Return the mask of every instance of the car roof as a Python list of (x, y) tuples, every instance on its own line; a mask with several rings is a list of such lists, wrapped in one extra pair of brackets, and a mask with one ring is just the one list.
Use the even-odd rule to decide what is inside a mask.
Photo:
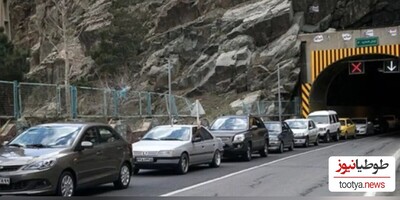
[[(171, 127), (185, 127), (191, 128), (196, 127), (199, 125), (189, 124), (175, 124)], [(154, 127), (170, 127), (172, 126), (170, 125), (159, 125), (157, 126)], [(203, 125), (200, 126), (204, 127)]]
[(36, 125), (39, 126), (61, 126), (65, 125), (70, 126), (78, 126), (76, 127), (83, 126), (109, 126), (108, 124), (95, 122), (56, 122), (54, 123), (47, 123)]
[(311, 119), (298, 118), (296, 119), (288, 119), (284, 121), (311, 121)]
[(309, 116), (318, 115), (322, 115), (333, 114), (337, 114), (336, 111), (330, 110), (318, 110), (320, 111), (315, 111), (310, 113)]
[(263, 123), (282, 123), (279, 121), (266, 121)]

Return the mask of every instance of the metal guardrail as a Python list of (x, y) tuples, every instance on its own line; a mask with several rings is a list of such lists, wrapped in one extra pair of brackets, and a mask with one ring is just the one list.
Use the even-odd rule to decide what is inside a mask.
[(155, 117), (168, 117), (170, 109), (168, 105), (170, 100), (172, 106), (171, 110), (174, 117), (190, 117), (191, 103), (189, 99), (181, 96), (173, 95), (170, 98), (168, 94), (142, 91), (136, 91), (123, 89), (119, 90), (107, 88), (79, 87), (73, 85), (68, 88), (70, 92), (70, 98), (67, 106), (66, 94), (64, 85), (18, 82), (0, 81), (0, 118), (19, 118), (23, 116), (28, 117), (44, 117), (48, 118), (59, 117), (63, 117), (75, 119), (78, 118), (96, 118), (100, 117), (113, 118), (132, 118)]

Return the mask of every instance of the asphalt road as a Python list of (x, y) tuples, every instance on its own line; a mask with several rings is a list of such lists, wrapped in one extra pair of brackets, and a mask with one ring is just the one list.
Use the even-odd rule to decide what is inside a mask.
[[(330, 156), (392, 156), (400, 147), (400, 133), (387, 134), (360, 138), (326, 144), (322, 143), (318, 147), (313, 146), (306, 148), (299, 147), (292, 151), (287, 151), (282, 154), (274, 153), (270, 153), (267, 158), (261, 158), (255, 154), (251, 162), (244, 162), (236, 160), (228, 160), (223, 162), (220, 167), (216, 169), (212, 169), (205, 166), (194, 167), (190, 169), (189, 173), (185, 175), (177, 175), (172, 172), (151, 170), (143, 171), (138, 175), (133, 176), (130, 188), (123, 190), (114, 190), (110, 184), (84, 190), (77, 193), (80, 196), (188, 196), (223, 196), (232, 197), (289, 196), (361, 196), (365, 193), (333, 193), (328, 190), (328, 160)], [(392, 193), (378, 193), (377, 196), (385, 195), (400, 196), (400, 189)], [(400, 185), (398, 178), (397, 185)], [(399, 178), (399, 168), (397, 172)]]

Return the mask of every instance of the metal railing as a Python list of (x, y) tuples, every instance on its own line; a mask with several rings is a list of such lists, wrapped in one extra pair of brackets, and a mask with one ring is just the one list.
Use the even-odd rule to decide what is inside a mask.
[(100, 88), (71, 86), (67, 89), (70, 91), (70, 99), (66, 100), (65, 96), (66, 94), (64, 85), (20, 82), (0, 81), (0, 118), (40, 117), (51, 118), (95, 118), (99, 117), (112, 118), (131, 118), (154, 117), (169, 117), (169, 100), (172, 106), (171, 111), (173, 116), (180, 117), (190, 117), (190, 111), (192, 103), (185, 97), (174, 95), (169, 96), (168, 94), (143, 91), (136, 91), (123, 89), (119, 90), (107, 88)]

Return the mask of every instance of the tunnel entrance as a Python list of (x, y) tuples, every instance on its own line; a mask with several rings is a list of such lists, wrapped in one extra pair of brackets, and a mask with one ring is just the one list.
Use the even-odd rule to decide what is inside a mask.
[[(325, 109), (329, 109), (336, 110), (340, 117), (365, 117), (374, 118), (381, 115), (388, 114), (400, 115), (400, 98), (397, 92), (400, 91), (400, 73), (383, 73), (384, 60), (399, 59), (396, 56), (372, 54), (374, 55), (360, 55), (347, 58), (334, 63), (321, 72), (313, 84), (310, 94), (310, 105), (311, 111)], [(349, 63), (355, 61), (363, 61), (365, 68), (365, 74), (349, 75)]]

